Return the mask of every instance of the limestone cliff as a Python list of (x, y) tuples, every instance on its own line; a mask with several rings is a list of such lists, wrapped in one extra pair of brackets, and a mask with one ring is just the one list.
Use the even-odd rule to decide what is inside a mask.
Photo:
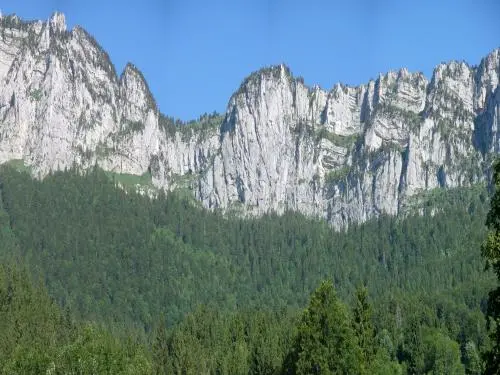
[(326, 219), (338, 228), (385, 213), (395, 215), (404, 210), (412, 198), (429, 189), (465, 186), (487, 179), (493, 157), (500, 150), (500, 49), (494, 50), (476, 67), (455, 61), (437, 66), (430, 82), (420, 73), (411, 73), (404, 69), (382, 75), (364, 85), (353, 87), (337, 84), (330, 91), (306, 86), (283, 65), (263, 69), (250, 75), (230, 99), (224, 118), (211, 117), (188, 125), (176, 125), (160, 113), (142, 74), (130, 63), (118, 77), (107, 55), (92, 37), (79, 27), (67, 31), (64, 15), (56, 13), (47, 21), (24, 22), (15, 16), (1, 16), (0, 24), (0, 163), (19, 158), (31, 167), (35, 176), (42, 177), (51, 171), (77, 166), (87, 168), (96, 164), (109, 171), (139, 175), (150, 174), (152, 184), (161, 189), (187, 188), (207, 207), (258, 215), (270, 211), (294, 210)]

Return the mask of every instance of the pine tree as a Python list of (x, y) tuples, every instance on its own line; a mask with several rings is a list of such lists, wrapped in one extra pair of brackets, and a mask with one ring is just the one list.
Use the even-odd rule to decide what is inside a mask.
[(372, 319), (372, 308), (368, 301), (368, 291), (366, 287), (361, 286), (356, 289), (356, 296), (355, 305), (353, 311), (353, 328), (361, 351), (362, 359), (362, 364), (365, 371), (368, 371), (371, 367), (375, 354), (375, 337)]
[(360, 364), (360, 352), (351, 323), (346, 306), (338, 300), (332, 282), (324, 281), (312, 295), (308, 307), (304, 312), (299, 326), (295, 352), (295, 366), (291, 372), (298, 374), (357, 374), (361, 373)]
[(164, 319), (161, 319), (160, 323), (155, 332), (154, 339), (152, 347), (153, 361), (155, 372), (157, 375), (166, 374), (166, 369), (168, 361), (168, 341)]
[(404, 337), (402, 347), (403, 360), (407, 363), (409, 374), (423, 374), (425, 369), (425, 358), (422, 328), (422, 324), (419, 318), (412, 315), (408, 320), (408, 321), (404, 331)]

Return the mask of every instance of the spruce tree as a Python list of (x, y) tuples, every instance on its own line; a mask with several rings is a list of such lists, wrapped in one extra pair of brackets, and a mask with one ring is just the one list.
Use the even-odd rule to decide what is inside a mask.
[(353, 327), (361, 351), (362, 359), (362, 365), (365, 371), (368, 371), (371, 367), (375, 354), (375, 336), (372, 318), (372, 308), (368, 300), (368, 291), (366, 287), (361, 286), (356, 289), (356, 296), (355, 305), (353, 311)]
[(360, 362), (360, 352), (351, 323), (347, 308), (337, 297), (332, 282), (325, 280), (312, 295), (308, 307), (304, 312), (299, 326), (295, 352), (295, 366), (291, 372), (298, 374), (357, 374), (361, 373)]

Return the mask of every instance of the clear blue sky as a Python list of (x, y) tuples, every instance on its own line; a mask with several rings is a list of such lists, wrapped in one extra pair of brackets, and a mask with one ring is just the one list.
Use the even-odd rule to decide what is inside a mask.
[(205, 112), (224, 111), (229, 98), (248, 74), (262, 67), (283, 62), (289, 66), (294, 74), (303, 76), (307, 84), (317, 84), (329, 90), (337, 81), (352, 85), (366, 82), (380, 73), (405, 66), (411, 71), (423, 71), (429, 78), (435, 65), (443, 61), (454, 59), (476, 64), (490, 51), (500, 46), (500, 0), (402, 0), (372, 1), (350, 0), (346, 1), (240, 0), (183, 0), (119, 1), (97, 0), (9, 0), (0, 4), (3, 14), (14, 13), (25, 19), (47, 19), (54, 10), (65, 12), (68, 26), (81, 25), (94, 36), (109, 54), (119, 74), (128, 61), (134, 63), (144, 74), (163, 113), (186, 120), (194, 118)]

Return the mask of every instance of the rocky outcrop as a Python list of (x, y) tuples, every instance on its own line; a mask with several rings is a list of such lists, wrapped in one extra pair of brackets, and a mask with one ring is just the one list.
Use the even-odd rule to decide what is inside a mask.
[(429, 83), (421, 73), (410, 73), (404, 69), (382, 75), (365, 85), (357, 87), (335, 86), (329, 93), (317, 88), (308, 89), (283, 66), (267, 69), (250, 76), (230, 101), (221, 134), (221, 152), (216, 158), (212, 167), (214, 178), (200, 183), (198, 197), (208, 205), (229, 207), (236, 202), (244, 203), (246, 211), (261, 214), (270, 210), (281, 212), (290, 209), (325, 218), (338, 228), (353, 222), (360, 222), (383, 213), (396, 215), (404, 208), (408, 200), (426, 190), (441, 187), (467, 186), (487, 178), (492, 158), (498, 147), (499, 50), (495, 50), (476, 68), (457, 62), (438, 65)]
[(492, 160), (500, 147), (500, 49), (494, 50), (476, 68), (459, 61), (437, 65), (430, 82), (420, 73), (411, 73), (404, 69), (382, 75), (364, 85), (353, 87), (337, 84), (330, 91), (306, 86), (283, 65), (263, 69), (250, 75), (230, 99), (225, 116), (218, 122), (218, 117), (207, 117), (187, 125), (178, 125), (161, 115), (140, 70), (129, 63), (119, 77), (107, 55), (92, 37), (78, 26), (68, 32), (63, 14), (56, 13), (47, 21), (23, 22), (15, 16), (0, 17), (0, 163), (19, 158), (31, 167), (35, 176), (42, 177), (51, 171), (77, 166), (87, 168), (96, 164), (111, 172), (150, 176), (152, 184), (163, 189), (187, 188), (207, 207), (258, 215), (272, 211), (296, 210), (306, 214), (324, 218), (338, 228), (385, 213), (395, 215), (404, 210), (410, 200), (429, 189), (471, 185), (488, 178)]

